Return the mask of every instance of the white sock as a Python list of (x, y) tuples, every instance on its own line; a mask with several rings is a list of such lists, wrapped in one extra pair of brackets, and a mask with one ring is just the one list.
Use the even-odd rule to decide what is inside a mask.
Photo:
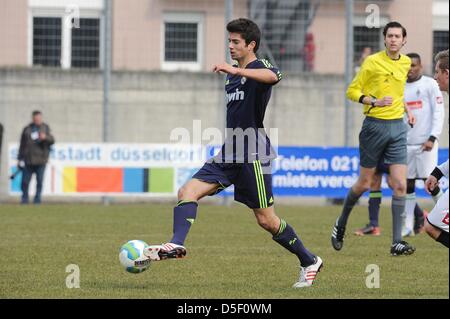
[(404, 224), (407, 230), (413, 230), (414, 226), (414, 211), (416, 203), (416, 193), (406, 194), (405, 211), (406, 211), (405, 222)]

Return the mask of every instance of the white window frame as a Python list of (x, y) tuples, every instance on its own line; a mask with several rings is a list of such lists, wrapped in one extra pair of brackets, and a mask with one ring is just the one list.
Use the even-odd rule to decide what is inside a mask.
[[(203, 55), (204, 41), (204, 14), (197, 12), (167, 12), (163, 14), (161, 30), (161, 52), (160, 57), (161, 69), (165, 71), (176, 71), (180, 70), (185, 71), (198, 71), (202, 70), (203, 61), (204, 53)], [(165, 23), (197, 23), (197, 61), (195, 62), (165, 61)]]
[(65, 27), (64, 22), (67, 7), (77, 5), (80, 9), (80, 18), (92, 18), (99, 19), (99, 25), (100, 29), (99, 38), (99, 68), (102, 69), (104, 64), (103, 58), (104, 44), (104, 27), (103, 4), (103, 0), (28, 0), (28, 41), (27, 63), (29, 67), (33, 66), (33, 17), (39, 17), (62, 18), (61, 55), (60, 67), (63, 69), (71, 69), (71, 53), (72, 49), (71, 45), (72, 41), (72, 29)]
[(435, 31), (448, 31), (449, 29), (449, 2), (444, 0), (433, 0), (432, 9), (432, 30)]

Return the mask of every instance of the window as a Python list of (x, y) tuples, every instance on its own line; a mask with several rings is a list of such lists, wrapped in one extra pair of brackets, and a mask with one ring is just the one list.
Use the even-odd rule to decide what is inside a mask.
[[(440, 51), (445, 50), (449, 48), (449, 0), (432, 0), (432, 18), (433, 40), (433, 57)], [(433, 68), (430, 72), (434, 73), (435, 62), (433, 58)]]
[(32, 60), (33, 65), (52, 66), (56, 66), (66, 68), (74, 67), (85, 68), (99, 68), (100, 54), (100, 18), (79, 18), (79, 27), (74, 26), (68, 30), (63, 27), (64, 17), (33, 17), (33, 43)]
[(103, 22), (104, 0), (31, 0), (27, 0), (28, 6), (28, 65), (52, 66), (67, 69), (72, 67), (81, 68), (98, 68), (102, 67), (101, 53), (103, 49), (103, 45), (101, 41), (103, 34), (102, 26)]
[(379, 28), (368, 28), (364, 26), (354, 26), (354, 49), (353, 60), (355, 64), (355, 68), (361, 65), (361, 59), (364, 54), (368, 51), (372, 54), (381, 50), (382, 40), (382, 30)]
[(443, 50), (444, 50), (448, 49), (449, 43), (449, 31), (433, 31), (433, 56), (439, 52)]
[(203, 17), (201, 14), (189, 13), (166, 13), (163, 20), (162, 47), (162, 70), (184, 70), (197, 71), (201, 69), (202, 62), (203, 30)]
[(45, 17), (33, 17), (33, 65), (54, 66), (61, 66), (61, 39), (62, 33), (61, 22), (61, 18)]
[(72, 28), (71, 58), (71, 67), (88, 68), (99, 68), (99, 62), (100, 26), (100, 20), (92, 18), (81, 18), (79, 21), (79, 28)]
[(167, 22), (165, 25), (165, 61), (197, 62), (197, 57), (198, 23), (179, 23)]
[(361, 65), (364, 58), (369, 54), (373, 54), (383, 49), (383, 45), (384, 41), (382, 32), (384, 27), (390, 20), (390, 19), (383, 15), (379, 17), (379, 26), (371, 28), (367, 27), (367, 17), (362, 15), (357, 15), (354, 17), (353, 38), (354, 43), (353, 50), (353, 59), (355, 70), (356, 72)]

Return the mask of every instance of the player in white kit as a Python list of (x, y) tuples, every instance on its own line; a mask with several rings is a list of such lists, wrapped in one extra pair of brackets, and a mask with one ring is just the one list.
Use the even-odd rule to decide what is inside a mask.
[[(407, 190), (405, 210), (405, 220), (402, 235), (407, 236), (414, 235), (414, 212), (416, 204), (415, 186), (416, 180), (420, 179), (425, 181), (436, 166), (438, 162), (438, 140), (442, 130), (445, 116), (444, 111), (444, 103), (442, 94), (437, 83), (433, 78), (423, 75), (423, 69), (420, 56), (416, 53), (410, 53), (408, 54), (412, 61), (405, 89), (405, 102), (410, 112), (412, 112), (416, 118), (416, 122), (414, 126), (408, 128), (407, 143), (407, 161), (408, 165), (407, 186)], [(419, 216), (423, 224), (423, 211), (421, 216)]]
[[(435, 206), (428, 216), (425, 225), (426, 232), (434, 239), (448, 248), (449, 244), (449, 190), (447, 189), (445, 193), (440, 197)], [(443, 91), (449, 92), (449, 49), (442, 51), (437, 54), (435, 58), (436, 64), (434, 77), (438, 83), (440, 89)], [(449, 173), (448, 160), (446, 162), (436, 167), (427, 179), (425, 183), (425, 187), (428, 192), (431, 193), (437, 188), (439, 179), (444, 176), (449, 177)]]
[[(437, 241), (449, 248), (449, 199), (448, 188), (443, 195), (439, 199), (433, 209), (427, 217), (427, 221), (425, 224), (425, 229), (428, 234)], [(438, 184), (439, 179), (444, 175), (448, 180), (449, 174), (448, 160), (440, 165), (436, 167), (432, 173), (426, 181), (426, 188), (430, 193)]]

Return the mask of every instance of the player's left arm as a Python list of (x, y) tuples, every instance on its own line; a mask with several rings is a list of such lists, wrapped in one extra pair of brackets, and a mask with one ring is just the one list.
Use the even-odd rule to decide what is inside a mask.
[(424, 145), (426, 149), (427, 145), (431, 150), (435, 142), (439, 137), (442, 132), (444, 123), (444, 118), (445, 116), (443, 95), (435, 81), (432, 81), (431, 84), (429, 97), (430, 101), (429, 101), (432, 111), (432, 119), (431, 130), (430, 135), (427, 142)]
[(226, 63), (222, 63), (220, 64), (214, 65), (213, 70), (215, 72), (223, 72), (228, 74), (242, 76), (262, 83), (271, 85), (275, 84), (281, 80), (281, 73), (275, 69), (269, 68), (247, 69), (237, 68), (230, 65)]

